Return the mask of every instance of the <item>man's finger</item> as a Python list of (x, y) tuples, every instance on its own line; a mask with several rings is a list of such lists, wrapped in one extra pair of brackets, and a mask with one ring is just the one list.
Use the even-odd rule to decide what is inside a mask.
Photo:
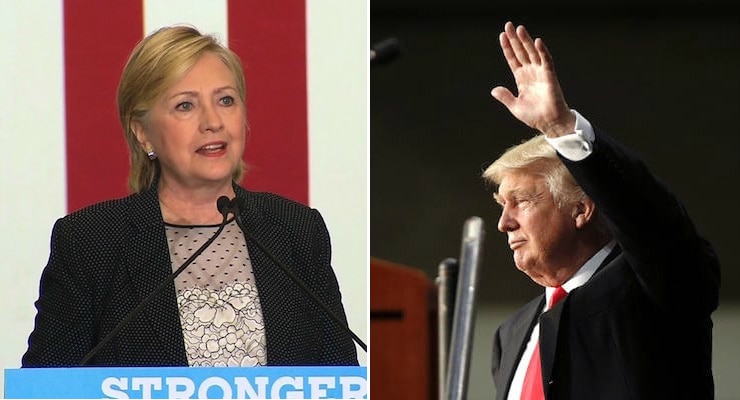
[(491, 91), (491, 96), (501, 103), (509, 109), (510, 109), (516, 99), (510, 90), (502, 86), (496, 86)]
[(523, 25), (519, 25), (516, 30), (517, 35), (528, 55), (529, 60), (533, 63), (539, 65), (541, 61), (539, 53), (535, 47), (532, 39)]
[(504, 56), (511, 70), (513, 71), (522, 66), (518, 60), (510, 44), (507, 36), (505, 32), (502, 32), (499, 37), (500, 44), (504, 54)]
[(527, 53), (521, 41), (517, 35), (516, 30), (511, 22), (507, 22), (505, 26), (505, 32), (507, 36), (510, 47), (513, 51), (518, 61), (521, 65), (525, 65), (531, 62)]

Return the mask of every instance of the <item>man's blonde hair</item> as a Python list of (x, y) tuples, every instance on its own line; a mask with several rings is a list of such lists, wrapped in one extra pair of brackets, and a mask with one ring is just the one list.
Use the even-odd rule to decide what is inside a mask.
[(558, 208), (562, 209), (567, 206), (588, 198), (585, 193), (567, 169), (553, 147), (545, 139), (544, 135), (539, 135), (509, 148), (482, 173), (484, 180), (499, 186), (506, 174), (513, 171), (520, 171), (543, 177), (550, 192)]
[[(217, 55), (231, 71), (235, 79), (237, 91), (242, 103), (246, 105), (246, 85), (242, 65), (237, 55), (222, 45), (214, 36), (202, 34), (192, 26), (172, 26), (162, 28), (144, 38), (133, 50), (123, 71), (118, 88), (117, 101), (120, 120), (129, 149), (130, 168), (128, 180), (129, 189), (135, 193), (148, 188), (152, 185), (159, 168), (157, 160), (151, 162), (141, 146), (132, 127), (135, 122), (145, 126), (151, 109), (161, 96), (187, 73), (204, 53), (211, 53)], [(232, 180), (239, 182), (243, 176), (245, 167), (242, 161), (233, 173)]]

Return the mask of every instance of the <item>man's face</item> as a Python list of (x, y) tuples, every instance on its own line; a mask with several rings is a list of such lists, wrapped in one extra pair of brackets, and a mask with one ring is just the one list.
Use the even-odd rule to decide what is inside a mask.
[(573, 268), (574, 255), (577, 245), (575, 213), (571, 210), (558, 208), (543, 177), (522, 171), (511, 171), (505, 175), (499, 187), (496, 199), (502, 207), (502, 213), (498, 223), (498, 230), (507, 234), (509, 246), (512, 250), (516, 267), (542, 286), (557, 286), (560, 282), (555, 273), (560, 270)]

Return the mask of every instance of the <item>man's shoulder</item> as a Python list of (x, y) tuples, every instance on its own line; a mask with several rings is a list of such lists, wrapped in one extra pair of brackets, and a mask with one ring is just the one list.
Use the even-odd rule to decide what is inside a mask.
[(503, 334), (510, 332), (514, 327), (519, 326), (524, 323), (529, 323), (533, 322), (538, 310), (541, 309), (544, 304), (543, 295), (534, 298), (526, 304), (518, 309), (501, 324), (498, 330)]

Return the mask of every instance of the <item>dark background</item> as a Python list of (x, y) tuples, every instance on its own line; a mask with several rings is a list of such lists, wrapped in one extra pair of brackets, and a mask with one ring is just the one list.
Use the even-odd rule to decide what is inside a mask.
[(493, 304), (520, 304), (541, 293), (539, 287), (515, 269), (504, 236), (495, 229), (500, 210), (491, 197), (493, 188), (485, 186), (480, 178), (481, 171), (508, 147), (535, 133), (518, 121), (488, 93), (494, 86), (504, 85), (514, 90), (513, 80), (496, 38), (507, 20), (526, 25), (533, 37), (542, 37), (550, 50), (568, 103), (595, 124), (637, 152), (651, 168), (682, 199), (701, 233), (714, 243), (722, 264), (721, 301), (740, 300), (738, 191), (740, 164), (740, 102), (740, 20), (725, 2), (608, 2), (608, 6), (576, 1), (553, 3), (541, 1), (518, 2), (505, 5), (491, 0), (442, 1), (371, 0), (371, 44), (393, 36), (401, 42), (401, 54), (395, 61), (371, 67), (371, 255), (424, 270), (430, 278), (436, 277), (439, 261), (459, 255), (462, 224), (471, 215), (483, 217), (487, 231), (479, 280), (478, 301)]

